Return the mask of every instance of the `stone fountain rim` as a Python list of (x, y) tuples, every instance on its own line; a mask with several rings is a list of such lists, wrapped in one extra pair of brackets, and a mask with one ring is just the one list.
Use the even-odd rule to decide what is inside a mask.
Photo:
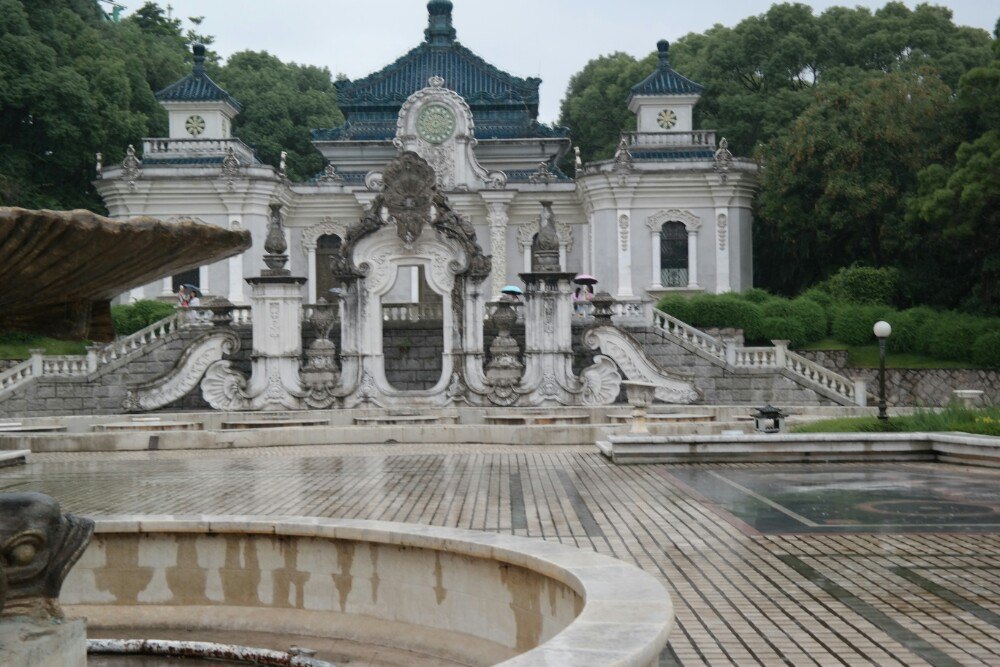
[(589, 663), (599, 655), (610, 664), (653, 664), (665, 645), (674, 621), (674, 607), (666, 588), (650, 574), (633, 565), (605, 555), (539, 539), (495, 533), (398, 522), (293, 516), (273, 517), (250, 515), (107, 515), (95, 519), (97, 535), (118, 534), (140, 534), (267, 535), (348, 540), (439, 551), (500, 562), (521, 567), (562, 583), (579, 595), (584, 602), (582, 610), (573, 621), (551, 639), (500, 664), (510, 667), (532, 665)]

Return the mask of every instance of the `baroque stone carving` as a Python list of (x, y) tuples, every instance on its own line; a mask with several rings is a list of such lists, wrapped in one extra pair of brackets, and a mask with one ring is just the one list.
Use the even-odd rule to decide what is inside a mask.
[(493, 202), (487, 204), (488, 218), (490, 229), (490, 246), (492, 262), (492, 290), (494, 294), (499, 293), (504, 284), (507, 271), (506, 243), (508, 219), (506, 203)]
[(63, 615), (58, 600), (62, 584), (70, 570), (82, 555), (93, 533), (94, 524), (92, 520), (61, 512), (59, 504), (55, 499), (41, 493), (26, 492), (0, 494), (0, 623), (5, 617), (26, 616), (39, 620), (61, 619)]
[(683, 223), (688, 232), (696, 231), (700, 229), (702, 222), (698, 216), (689, 210), (675, 209), (668, 209), (659, 211), (647, 218), (646, 225), (651, 232), (659, 232), (665, 223), (674, 221)]
[(535, 172), (534, 171), (529, 177), (529, 182), (537, 184), (540, 183), (548, 183), (557, 178), (555, 174), (551, 169), (548, 163), (544, 162), (540, 162)]
[(388, 164), (384, 172), (385, 186), (383, 193), (383, 200), (389, 215), (395, 222), (398, 236), (407, 246), (411, 245), (419, 236), (426, 221), (430, 221), (430, 208), (434, 190), (435, 176), (434, 171), (429, 164), (415, 153), (406, 152)]
[(343, 178), (336, 170), (335, 166), (331, 160), (327, 164), (322, 175), (319, 180), (321, 183), (338, 185), (343, 183)]
[(173, 369), (164, 376), (148, 382), (130, 387), (123, 402), (124, 409), (129, 412), (152, 411), (166, 406), (183, 397), (196, 388), (210, 365), (239, 350), (240, 346), (239, 338), (232, 331), (213, 331), (198, 338), (188, 346)]
[(328, 235), (334, 235), (342, 239), (346, 236), (347, 224), (343, 222), (334, 220), (329, 217), (325, 217), (320, 223), (311, 227), (303, 229), (301, 233), (300, 242), (303, 254), (308, 255), (310, 251), (315, 251), (318, 246), (318, 241), (321, 236)]
[(728, 140), (724, 137), (720, 139), (718, 148), (714, 154), (714, 169), (720, 176), (721, 183), (726, 183), (728, 179), (728, 173), (733, 162), (733, 155), (728, 149)]
[(127, 181), (130, 189), (135, 189), (135, 181), (141, 177), (142, 163), (136, 155), (134, 147), (130, 144), (127, 148), (126, 155), (122, 162), (120, 176), (123, 180)]
[(621, 251), (626, 252), (629, 250), (629, 243), (630, 219), (627, 214), (621, 214), (618, 219), (619, 240), (620, 242)]
[(414, 151), (430, 164), (435, 173), (437, 187), (446, 190), (500, 189), (506, 186), (507, 176), (502, 171), (488, 172), (479, 162), (474, 151), (476, 144), (473, 114), (465, 100), (455, 92), (444, 87), (444, 78), (435, 75), (428, 78), (428, 86), (412, 94), (401, 107), (397, 117), (396, 137), (392, 141), (400, 152)]
[(592, 406), (610, 405), (615, 402), (620, 392), (622, 378), (615, 364), (609, 357), (597, 354), (594, 358), (594, 363), (581, 371), (580, 378), (582, 386), (579, 398), (584, 405)]
[(719, 248), (720, 252), (725, 250), (727, 241), (727, 215), (724, 213), (719, 213), (717, 217), (717, 231)]
[(509, 335), (517, 319), (515, 309), (519, 304), (508, 294), (501, 296), (500, 302), (492, 316), (491, 320), (498, 330), (498, 334), (490, 345), (491, 360), (486, 367), (486, 378), (491, 390), (487, 397), (493, 405), (506, 406), (512, 405), (518, 398), (515, 388), (520, 383), (524, 367), (519, 359), (520, 351), (518, 343)]
[[(541, 215), (539, 217), (530, 222), (517, 225), (516, 242), (522, 251), (531, 247), (535, 235), (540, 231), (541, 223)], [(567, 252), (572, 252), (574, 245), (574, 241), (573, 226), (567, 223), (556, 220), (555, 225), (558, 239), (560, 244), (566, 247)]]
[(230, 179), (237, 178), (241, 175), (241, 165), (239, 160), (235, 154), (233, 147), (229, 146), (223, 159), (221, 170), (221, 177)]
[(596, 326), (589, 329), (584, 335), (584, 343), (592, 349), (596, 349), (614, 361), (628, 379), (638, 381), (648, 382), (656, 385), (655, 398), (667, 403), (688, 404), (698, 401), (698, 394), (692, 383), (660, 368), (629, 334), (614, 326)]
[(280, 204), (270, 204), (271, 213), (264, 245), (264, 261), (268, 268), (262, 272), (262, 276), (290, 276), (290, 271), (284, 267), (288, 260), (287, 247), (283, 226), (283, 218)]
[(540, 228), (531, 245), (531, 271), (536, 272), (556, 272), (560, 271), (559, 242), (551, 201), (541, 201), (542, 211), (540, 218)]

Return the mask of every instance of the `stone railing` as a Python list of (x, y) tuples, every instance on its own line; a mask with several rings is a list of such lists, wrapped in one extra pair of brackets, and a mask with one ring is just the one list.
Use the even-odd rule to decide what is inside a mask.
[(79, 355), (64, 355), (60, 356), (41, 356), (41, 375), (46, 376), (69, 377), (81, 377), (90, 374), (90, 366), (88, 357)]
[(413, 304), (382, 304), (382, 313), (383, 321), (391, 322), (394, 321), (406, 321), (441, 320), (443, 317), (443, 311), (442, 304), (438, 303), (432, 304), (424, 304), (417, 303)]
[(807, 359), (800, 355), (791, 351), (784, 350), (785, 368), (806, 379), (821, 385), (834, 392), (849, 398), (859, 405), (864, 405), (867, 398), (864, 394), (864, 381), (857, 382)]
[(669, 336), (692, 345), (736, 368), (784, 369), (803, 379), (819, 385), (829, 391), (859, 405), (865, 405), (867, 400), (863, 382), (857, 382), (807, 359), (787, 349), (787, 341), (774, 341), (774, 347), (747, 347), (734, 343), (724, 343), (658, 309), (653, 309), (653, 325)]
[(696, 131), (637, 132), (622, 133), (630, 148), (649, 148), (696, 147), (706, 147), (714, 150), (716, 145), (714, 130), (700, 130)]
[(188, 312), (177, 312), (128, 336), (120, 338), (105, 346), (95, 350), (97, 366), (105, 365), (132, 353), (171, 334), (188, 324), (189, 316)]
[(775, 347), (739, 347), (731, 344), (727, 348), (727, 357), (732, 358), (727, 360), (733, 365), (738, 367), (757, 368), (776, 368), (779, 366)]
[(33, 364), (31, 359), (29, 359), (17, 364), (0, 374), (0, 395), (12, 390), (24, 382), (33, 377)]
[(717, 358), (725, 360), (725, 346), (721, 341), (686, 323), (660, 310), (653, 308), (653, 325), (671, 336), (678, 338), (699, 348)]
[(238, 138), (220, 139), (166, 138), (148, 138), (143, 140), (143, 158), (182, 157), (194, 157), (223, 156), (229, 148), (233, 149), (235, 155), (242, 165), (248, 165), (254, 163), (254, 154), (252, 149)]

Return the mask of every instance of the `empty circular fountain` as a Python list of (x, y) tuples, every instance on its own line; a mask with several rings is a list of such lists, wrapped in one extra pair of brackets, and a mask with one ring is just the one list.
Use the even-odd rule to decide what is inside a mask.
[(94, 539), (63, 587), (62, 600), (68, 614), (87, 617), (90, 636), (104, 637), (103, 629), (112, 628), (122, 638), (182, 639), (196, 633), (241, 637), (239, 644), (256, 647), (255, 636), (281, 636), (285, 648), (299, 638), (383, 648), (434, 664), (509, 665), (593, 663), (595, 656), (610, 664), (653, 664), (666, 642), (673, 618), (672, 602), (662, 585), (642, 570), (612, 558), (537, 539), (409, 524), (331, 518), (191, 517), (116, 517), (98, 521)]

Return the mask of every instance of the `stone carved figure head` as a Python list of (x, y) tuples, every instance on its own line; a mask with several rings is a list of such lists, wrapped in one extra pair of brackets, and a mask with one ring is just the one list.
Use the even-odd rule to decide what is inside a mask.
[(61, 513), (59, 503), (49, 496), (40, 493), (27, 492), (21, 493), (0, 494), (0, 617), (23, 615), (44, 619), (62, 617), (58, 599), (63, 581), (84, 551), (93, 533), (95, 523), (89, 519)]
[(559, 256), (559, 239), (555, 224), (555, 220), (552, 208), (552, 201), (541, 201), (542, 211), (539, 220), (539, 231), (533, 242), (531, 248), (532, 266), (534, 272), (556, 272), (560, 271)]

